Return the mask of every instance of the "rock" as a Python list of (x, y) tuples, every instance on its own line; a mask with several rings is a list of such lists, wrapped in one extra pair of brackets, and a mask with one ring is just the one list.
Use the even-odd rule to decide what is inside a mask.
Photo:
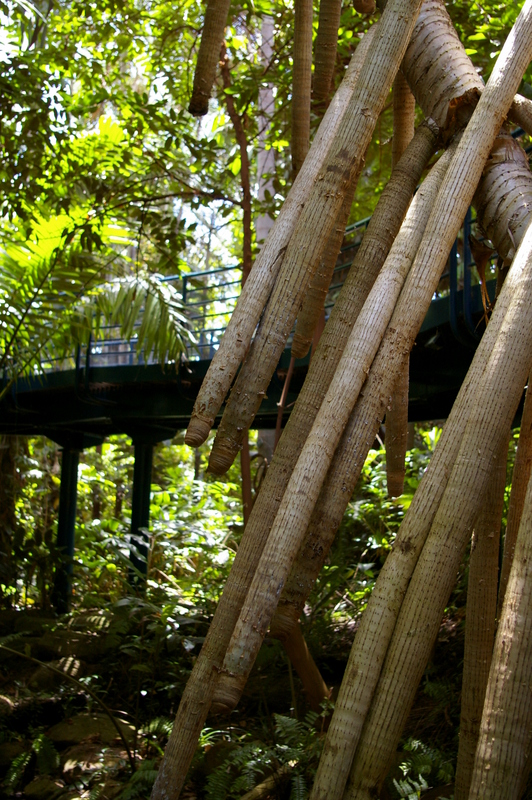
[(103, 745), (92, 742), (87, 742), (70, 747), (61, 754), (61, 761), (63, 777), (66, 783), (70, 784), (81, 779), (86, 783), (90, 774), (103, 767), (102, 751)]
[(4, 695), (0, 695), (0, 719), (7, 717), (11, 714), (14, 708), (14, 703), (8, 697)]
[(101, 792), (99, 796), (100, 800), (113, 800), (119, 796), (122, 792), (124, 788), (124, 784), (112, 779), (107, 779), (102, 787)]
[(11, 764), (26, 748), (24, 743), (19, 741), (13, 741), (11, 742), (6, 742), (0, 743), (0, 772), (7, 771)]
[[(74, 745), (90, 738), (98, 739), (105, 744), (110, 744), (118, 738), (120, 742), (117, 731), (107, 715), (96, 713), (82, 713), (56, 724), (46, 733), (55, 744), (62, 746)], [(135, 730), (134, 726), (121, 720), (117, 720), (124, 735), (129, 744), (133, 742), (135, 735)]]
[(0, 613), (0, 635), (6, 635), (18, 632), (26, 632), (41, 635), (45, 626), (55, 622), (55, 616), (53, 612), (32, 609), (24, 611), (18, 610), (5, 610)]
[(66, 676), (62, 677), (58, 673), (50, 669), (46, 666), (39, 666), (31, 676), (28, 682), (29, 687), (35, 691), (48, 691), (53, 689), (63, 683), (68, 681), (67, 674), (78, 679), (86, 673), (83, 663), (78, 659), (73, 656), (66, 656), (58, 660), (50, 662), (50, 666), (54, 667)]
[(27, 798), (35, 798), (35, 800), (57, 800), (64, 791), (64, 783), (57, 779), (52, 778), (49, 776), (38, 776), (24, 788), (24, 796)]

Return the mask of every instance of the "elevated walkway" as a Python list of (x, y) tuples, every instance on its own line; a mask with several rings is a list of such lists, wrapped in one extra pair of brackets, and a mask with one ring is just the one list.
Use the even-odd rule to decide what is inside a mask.
[[(137, 349), (135, 340), (122, 341), (115, 330), (107, 329), (103, 339), (92, 342), (65, 362), (45, 364), (43, 374), (17, 380), (0, 404), (0, 434), (45, 435), (63, 447), (57, 545), (66, 558), (56, 571), (53, 598), (56, 609), (61, 613), (69, 609), (75, 538), (77, 474), (80, 450), (102, 443), (108, 435), (124, 433), (131, 437), (136, 451), (132, 495), (131, 540), (135, 545), (131, 552), (131, 583), (142, 589), (147, 560), (152, 453), (154, 443), (172, 439), (176, 432), (187, 427), (198, 390), (220, 340), (238, 296), (241, 275), (239, 268), (231, 267), (166, 279), (181, 282), (181, 290), (197, 344), (189, 349), (179, 364), (161, 365)], [(480, 287), (474, 284), (468, 239), (472, 216), (469, 212), (411, 354), (409, 416), (411, 422), (446, 418), (467, 371), (484, 327)], [(291, 359), (289, 340), (253, 425), (257, 428), (275, 427), (282, 386)], [(369, 219), (349, 227), (326, 302), (326, 315), (334, 304)], [(309, 357), (296, 362), (285, 411), (287, 418), (307, 373)], [(492, 299), (496, 281), (491, 280), (487, 285)]]
[[(137, 351), (135, 339), (124, 341), (111, 329), (106, 330), (104, 339), (93, 342), (66, 362), (47, 365), (43, 374), (18, 380), (0, 406), (0, 434), (45, 435), (64, 447), (79, 450), (101, 443), (108, 435), (124, 433), (136, 440), (156, 442), (173, 438), (177, 431), (187, 427), (198, 390), (223, 333), (239, 291), (240, 269), (232, 267), (200, 273), (190, 273), (181, 278), (167, 279), (179, 283), (197, 344), (189, 347), (180, 364), (161, 365)], [(443, 276), (411, 355), (409, 418), (413, 421), (446, 418), (468, 367), (484, 326), (479, 285), (472, 285), (471, 258), (468, 242), (471, 219), (469, 213), (449, 261), (449, 268)], [(255, 428), (274, 427), (284, 378), (290, 359), (289, 340), (254, 423)], [(364, 220), (349, 228), (326, 303), (327, 315), (336, 299), (368, 221)], [(287, 404), (286, 417), (305, 379), (309, 357), (296, 361)], [(495, 283), (492, 279), (487, 286), (493, 298)]]

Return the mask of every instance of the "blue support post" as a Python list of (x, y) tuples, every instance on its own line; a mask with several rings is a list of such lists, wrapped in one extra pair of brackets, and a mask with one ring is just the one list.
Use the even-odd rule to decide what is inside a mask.
[(130, 541), (134, 546), (129, 553), (132, 566), (130, 573), (130, 584), (138, 589), (144, 589), (147, 572), (147, 563), (149, 547), (149, 541), (146, 531), (149, 527), (150, 513), (150, 500), (151, 478), (153, 455), (153, 443), (142, 441), (134, 441), (135, 456), (133, 482)]
[(75, 528), (77, 497), (77, 485), (79, 458), (79, 450), (64, 447), (62, 453), (61, 476), (57, 536), (57, 547), (62, 557), (62, 562), (56, 566), (52, 596), (52, 601), (57, 613), (67, 613), (70, 609), (75, 538)]

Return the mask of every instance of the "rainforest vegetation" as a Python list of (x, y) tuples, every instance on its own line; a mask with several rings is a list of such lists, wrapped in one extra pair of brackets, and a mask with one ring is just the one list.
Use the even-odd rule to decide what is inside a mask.
[[(284, 799), (528, 798), (532, 718), (529, 688), (532, 608), (527, 531), (532, 523), (531, 408), (524, 400), (532, 341), (532, 240), (529, 230), (532, 189), (527, 152), (532, 135), (532, 2), (374, 0), (209, 0), (103, 0), (18, 0), (0, 3), (0, 602), (0, 796), (56, 800), (280, 798)], [(169, 376), (213, 355), (188, 426), (154, 445), (148, 524), (139, 540), (130, 538), (135, 450), (127, 429), (79, 449), (74, 557), (69, 559), (57, 541), (62, 466), (67, 448), (40, 432), (20, 434), (16, 425), (19, 386), (40, 386), (51, 373), (80, 374), (81, 357), (102, 356), (111, 337), (118, 342), (117, 363), (157, 364)], [(448, 420), (435, 412), (408, 424), (408, 358), (431, 299), (449, 297), (448, 257), (457, 235), (458, 280), (480, 284), (484, 310), (476, 321), (477, 353)], [(276, 439), (253, 422), (273, 377), (283, 386)], [(199, 293), (204, 326), (208, 307), (215, 340), (200, 329), (186, 286)], [(69, 575), (68, 614), (53, 594), (65, 569)], [(471, 241), (458, 231), (471, 203), (474, 217)], [(358, 249), (349, 271), (341, 252), (356, 239)], [(466, 275), (462, 266), (469, 246), (476, 268)], [(285, 347), (291, 349), (290, 368), (277, 368)], [(306, 380), (290, 377), (304, 357)], [(485, 290), (490, 278), (497, 282), (496, 297)]]

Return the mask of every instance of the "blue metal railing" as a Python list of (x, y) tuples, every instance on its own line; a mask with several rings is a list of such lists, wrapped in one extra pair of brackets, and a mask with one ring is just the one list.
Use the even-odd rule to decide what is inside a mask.
[[(171, 283), (180, 290), (190, 329), (196, 342), (187, 346), (186, 355), (187, 360), (210, 360), (217, 349), (240, 293), (241, 271), (239, 265), (166, 277), (161, 280)], [(449, 260), (449, 266), (442, 276), (435, 298), (450, 295), (450, 323), (455, 337), (470, 347), (479, 337), (472, 318), (471, 301), (472, 276), (471, 271), (472, 260), (468, 237), (475, 222), (469, 210), (463, 228), (453, 247)], [(120, 336), (118, 326), (102, 326), (103, 337), (89, 341), (88, 346), (71, 359), (58, 363), (49, 363), (48, 369), (80, 368), (82, 361), (86, 372), (89, 366), (116, 366), (155, 363), (155, 359), (138, 348), (136, 337), (126, 340)], [(349, 270), (370, 218), (366, 218), (348, 227), (325, 303), (326, 318), (328, 317)], [(465, 322), (465, 327), (458, 322), (461, 316)], [(460, 294), (463, 303), (459, 308), (458, 299)]]

